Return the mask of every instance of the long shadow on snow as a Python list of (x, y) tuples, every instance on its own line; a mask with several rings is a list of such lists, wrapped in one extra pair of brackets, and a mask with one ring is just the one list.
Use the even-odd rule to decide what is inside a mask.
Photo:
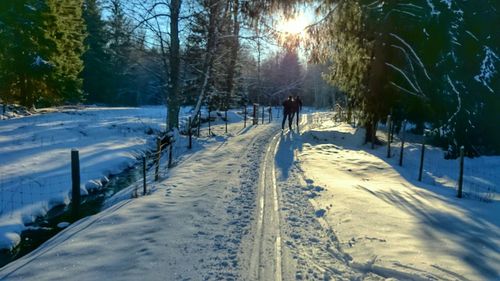
[(295, 159), (295, 150), (302, 151), (302, 143), (300, 135), (292, 131), (290, 131), (281, 134), (281, 139), (277, 151), (275, 162), (277, 168), (279, 173), (278, 174), (281, 180), (286, 180), (288, 177), (293, 164)]
[[(311, 145), (332, 144), (342, 149), (365, 152), (371, 154), (389, 165), (412, 185), (426, 191), (421, 193), (422, 197), (409, 194), (399, 194), (391, 192), (378, 191), (374, 192), (362, 186), (357, 186), (356, 189), (361, 189), (386, 202), (391, 204), (420, 219), (421, 225), (419, 236), (439, 248), (444, 236), (448, 240), (457, 241), (461, 248), (450, 254), (461, 259), (477, 271), (478, 276), (485, 279), (496, 278), (499, 273), (499, 269), (485, 263), (486, 259), (492, 257), (487, 255), (499, 251), (495, 240), (498, 240), (498, 234), (491, 225), (498, 227), (498, 223), (489, 212), (499, 212), (498, 203), (491, 204), (455, 198), (455, 190), (442, 186), (434, 186), (416, 181), (409, 172), (402, 171), (404, 169), (382, 157), (376, 151), (369, 148), (361, 142), (359, 136), (355, 137), (356, 134), (362, 134), (362, 130), (357, 130), (355, 134), (333, 131), (309, 131), (303, 134), (299, 141), (309, 142)], [(448, 205), (454, 206), (465, 213), (465, 217), (458, 217), (434, 208), (428, 209), (422, 209), (424, 196), (430, 196)], [(500, 264), (500, 259), (496, 258), (491, 264)], [(290, 146), (285, 138), (284, 147)], [(296, 143), (291, 146), (302, 146), (302, 143)], [(465, 203), (470, 206), (464, 208)], [(291, 165), (289, 160), (286, 165)]]

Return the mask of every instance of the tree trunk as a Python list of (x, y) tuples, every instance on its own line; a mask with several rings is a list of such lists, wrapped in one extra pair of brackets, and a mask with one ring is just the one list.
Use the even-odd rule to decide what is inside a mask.
[(230, 59), (228, 67), (227, 82), (226, 96), (225, 107), (226, 111), (229, 107), (230, 99), (234, 94), (234, 80), (236, 69), (236, 65), (238, 57), (239, 45), (239, 37), (240, 27), (238, 19), (239, 11), (239, 0), (234, 0), (233, 7), (233, 31), (232, 35), (233, 35), (232, 39)]
[(377, 128), (378, 120), (377, 120), (373, 118), (368, 118), (370, 119), (366, 120), (364, 125), (365, 129), (365, 143), (367, 143), (369, 142), (373, 144), (380, 144), (380, 142), (377, 138), (376, 136), (376, 132)]
[(178, 128), (179, 120), (178, 121), (179, 116), (180, 106), (179, 97), (180, 93), (179, 89), (180, 65), (180, 52), (179, 29), (179, 19), (181, 4), (181, 0), (172, 0), (169, 7), (170, 7), (170, 70), (168, 83), (169, 87), (169, 91), (167, 99), (168, 114), (167, 121), (167, 131), (173, 130), (174, 128)]
[[(209, 22), (208, 35), (207, 46), (205, 56), (205, 60), (203, 68), (202, 75), (204, 75), (202, 84), (200, 88), (200, 93), (192, 116), (197, 116), (201, 108), (202, 103), (205, 97), (206, 92), (208, 85), (208, 81), (211, 74), (213, 62), (214, 54), (213, 54), (216, 46), (217, 36), (217, 19), (219, 15), (221, 1), (217, 0), (210, 0), (210, 11)], [(200, 121), (193, 119), (193, 124)]]

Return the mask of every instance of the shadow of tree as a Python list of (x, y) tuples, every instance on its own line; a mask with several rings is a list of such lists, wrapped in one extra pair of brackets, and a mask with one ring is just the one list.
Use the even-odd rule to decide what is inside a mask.
[[(357, 188), (371, 194), (381, 200), (396, 207), (418, 219), (420, 227), (415, 235), (432, 247), (441, 248), (443, 243), (447, 240), (452, 241), (459, 246), (448, 250), (450, 255), (460, 259), (476, 271), (479, 280), (489, 280), (499, 277), (500, 252), (499, 243), (500, 239), (498, 214), (500, 213), (500, 208), (498, 202), (488, 203), (460, 199), (456, 198), (455, 190), (437, 183), (433, 185), (416, 181), (415, 175), (406, 167), (400, 167), (393, 158), (388, 159), (383, 156), (385, 151), (369, 149), (369, 145), (363, 145), (362, 130), (357, 130), (353, 133), (334, 131), (318, 131), (312, 130), (303, 134), (301, 141), (309, 143), (313, 146), (326, 144), (335, 145), (336, 149), (355, 151), (362, 151), (378, 158), (373, 164), (380, 166), (389, 165), (408, 183), (402, 183), (410, 190), (397, 192), (391, 191), (374, 191), (360, 185)], [(438, 202), (456, 209), (461, 215), (455, 215), (436, 206), (430, 206), (429, 201)]]
[(460, 248), (451, 250), (450, 255), (455, 256), (475, 269), (478, 275), (487, 280), (491, 278), (497, 277), (499, 268), (494, 266), (500, 264), (500, 250), (498, 246), (499, 233), (495, 231), (496, 227), (493, 226), (487, 221), (478, 216), (473, 211), (469, 212), (462, 210), (465, 216), (455, 216), (447, 212), (434, 208), (422, 208), (428, 204), (423, 202), (424, 198), (409, 192), (399, 193), (384, 191), (372, 191), (363, 186), (359, 185), (356, 188), (363, 190), (383, 201), (397, 207), (407, 213), (418, 219), (421, 226), (416, 234), (421, 239), (427, 242), (432, 247), (442, 247), (441, 244), (448, 240), (454, 241)]

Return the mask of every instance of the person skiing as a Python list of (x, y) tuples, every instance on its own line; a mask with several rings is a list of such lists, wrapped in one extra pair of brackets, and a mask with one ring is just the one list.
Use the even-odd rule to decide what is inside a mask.
[[(298, 129), (299, 123), (299, 119), (300, 113), (302, 110), (302, 102), (299, 96), (298, 95), (294, 98), (293, 103), (294, 101), (294, 114), (296, 114), (296, 123)], [(292, 121), (293, 119), (293, 114), (292, 116)]]
[(283, 103), (283, 115), (282, 126), (282, 130), (284, 130), (284, 127), (286, 119), (288, 119), (288, 121), (289, 129), (292, 130), (292, 124), (293, 114), (294, 102), (291, 95)]

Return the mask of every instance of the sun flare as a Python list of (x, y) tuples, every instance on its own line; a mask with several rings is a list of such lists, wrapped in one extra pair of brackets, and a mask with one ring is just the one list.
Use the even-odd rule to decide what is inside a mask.
[(288, 19), (283, 19), (278, 23), (277, 28), (278, 31), (283, 33), (287, 33), (291, 34), (296, 35), (300, 34), (304, 32), (308, 24), (309, 24), (304, 14), (300, 14), (296, 16), (296, 17)]

